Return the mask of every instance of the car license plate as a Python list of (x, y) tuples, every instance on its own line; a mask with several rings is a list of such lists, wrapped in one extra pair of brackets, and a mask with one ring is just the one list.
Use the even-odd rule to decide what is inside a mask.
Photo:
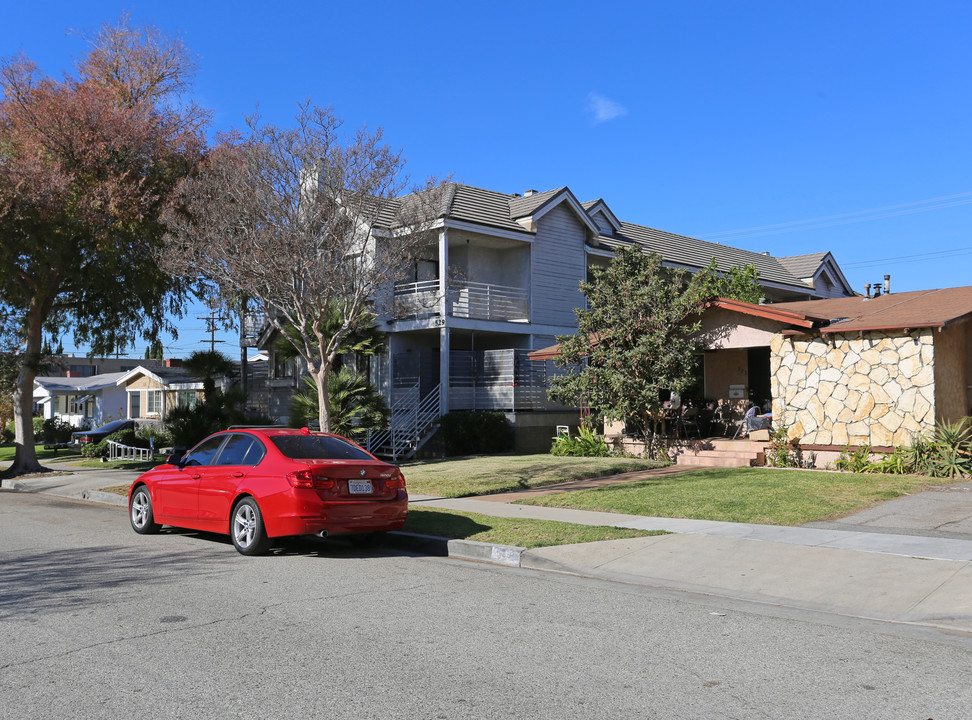
[(372, 482), (369, 478), (365, 480), (349, 480), (348, 482), (349, 494), (371, 494), (373, 490)]

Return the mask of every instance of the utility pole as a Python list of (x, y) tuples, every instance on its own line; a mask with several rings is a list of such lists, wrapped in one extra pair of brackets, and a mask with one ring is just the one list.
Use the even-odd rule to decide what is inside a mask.
[(198, 317), (195, 319), (205, 320), (207, 324), (207, 328), (206, 332), (211, 336), (209, 341), (211, 346), (210, 351), (215, 353), (215, 344), (225, 342), (224, 340), (219, 340), (215, 339), (215, 334), (217, 330), (217, 321), (221, 322), (226, 320), (225, 317), (217, 315), (215, 309), (212, 309), (209, 316)]

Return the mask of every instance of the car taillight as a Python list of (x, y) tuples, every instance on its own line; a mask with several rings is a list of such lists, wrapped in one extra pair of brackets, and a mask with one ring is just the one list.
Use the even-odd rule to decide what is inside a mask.
[(388, 489), (401, 489), (405, 488), (405, 478), (401, 472), (397, 472), (394, 476), (385, 480), (385, 487)]
[(334, 484), (333, 479), (313, 474), (310, 469), (289, 472), (286, 477), (291, 486), (295, 488), (326, 489), (333, 488)]

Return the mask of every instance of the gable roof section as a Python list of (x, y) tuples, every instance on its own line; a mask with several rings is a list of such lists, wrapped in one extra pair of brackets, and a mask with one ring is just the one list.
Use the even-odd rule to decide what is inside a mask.
[(891, 330), (921, 328), (942, 328), (972, 317), (972, 286), (886, 294), (876, 297), (867, 298), (858, 296), (798, 302), (778, 303), (774, 307), (803, 314), (822, 323), (828, 323), (819, 330), (825, 334), (879, 330)]
[(104, 389), (115, 386), (119, 378), (128, 373), (119, 372), (117, 373), (108, 373), (83, 377), (63, 377), (59, 376), (49, 377), (36, 377), (34, 381), (36, 385), (52, 393), (85, 393)]
[(164, 386), (175, 384), (192, 384), (202, 388), (202, 380), (189, 374), (186, 370), (180, 367), (163, 367), (147, 368), (139, 366), (119, 376), (116, 385), (124, 385), (130, 380), (142, 375), (149, 377)]
[(600, 230), (571, 191), (566, 186), (561, 188), (520, 198), (514, 198), (510, 200), (510, 215), (523, 227), (527, 227), (532, 233), (536, 228), (535, 223), (545, 214), (562, 203), (566, 203), (568, 207), (593, 235), (599, 234)]
[(621, 226), (620, 222), (608, 206), (604, 200), (599, 198), (599, 199), (582, 203), (582, 207), (587, 211), (589, 216), (593, 218), (599, 213), (603, 215), (615, 232), (619, 230)]
[(795, 277), (802, 279), (812, 278), (830, 253), (828, 252), (814, 253), (794, 256), (782, 257), (778, 258), (779, 263)]

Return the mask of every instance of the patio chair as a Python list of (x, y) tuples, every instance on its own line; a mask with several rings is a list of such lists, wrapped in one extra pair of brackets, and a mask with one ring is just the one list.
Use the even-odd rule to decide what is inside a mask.
[(680, 433), (685, 437), (688, 437), (689, 433), (694, 433), (697, 437), (701, 438), (701, 434), (699, 420), (699, 413), (698, 408), (691, 406), (685, 406), (680, 414), (678, 424)]
[(750, 431), (756, 428), (756, 417), (760, 411), (759, 405), (753, 404), (746, 412), (743, 418), (737, 421), (737, 427), (733, 439), (738, 438), (743, 431), (747, 437)]

